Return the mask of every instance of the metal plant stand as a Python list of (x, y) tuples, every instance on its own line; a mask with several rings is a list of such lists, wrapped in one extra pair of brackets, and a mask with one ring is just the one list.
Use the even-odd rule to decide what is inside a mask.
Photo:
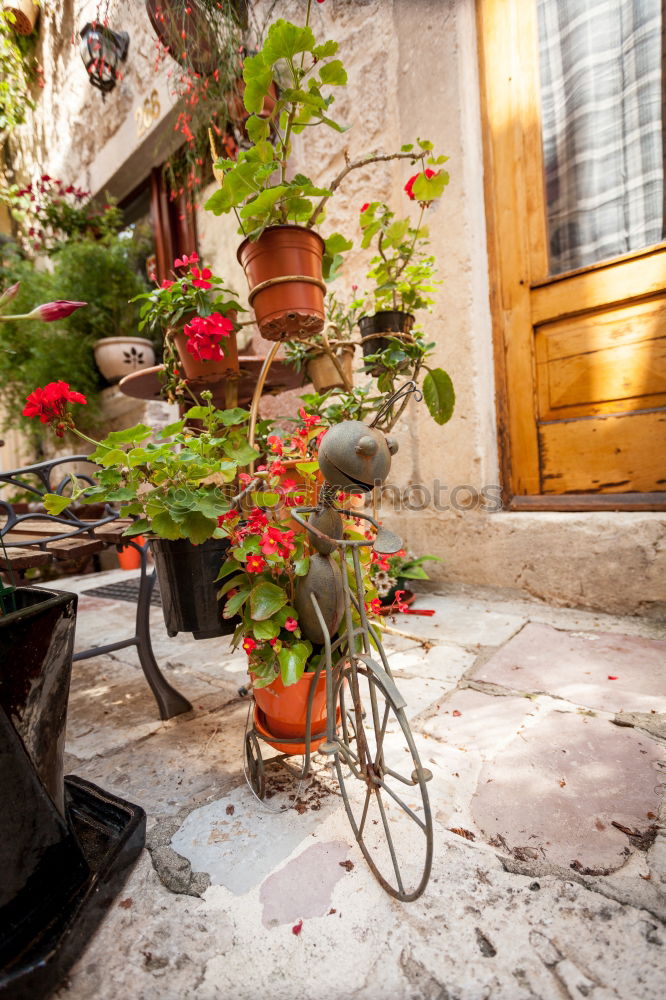
[[(320, 446), (319, 461), (325, 480), (317, 507), (302, 507), (291, 510), (294, 520), (308, 532), (317, 557), (335, 561), (342, 569), (337, 575), (344, 612), (340, 625), (332, 626), (321, 605), (331, 606), (331, 597), (302, 577), (302, 599), (298, 620), (307, 638), (323, 640), (323, 655), (309, 688), (304, 739), (275, 738), (258, 728), (257, 706), (244, 744), (246, 772), (251, 788), (260, 799), (266, 794), (262, 743), (303, 753), (302, 779), (310, 773), (313, 751), (328, 756), (336, 773), (349, 821), (365, 860), (384, 889), (398, 900), (411, 901), (421, 896), (429, 880), (433, 849), (433, 828), (427, 785), (433, 774), (422, 766), (405, 712), (406, 703), (395, 683), (378, 629), (369, 622), (366, 612), (360, 551), (366, 547), (387, 555), (401, 549), (401, 540), (369, 515), (335, 505), (337, 491), (355, 484), (367, 493), (376, 482), (386, 478), (394, 445), (377, 430), (351, 420), (331, 428)], [(312, 705), (321, 670), (326, 674), (326, 733), (312, 733)], [(371, 523), (377, 531), (374, 541), (344, 538), (342, 514)], [(330, 535), (318, 528), (319, 523), (329, 525)], [(308, 600), (316, 622), (308, 620)]]

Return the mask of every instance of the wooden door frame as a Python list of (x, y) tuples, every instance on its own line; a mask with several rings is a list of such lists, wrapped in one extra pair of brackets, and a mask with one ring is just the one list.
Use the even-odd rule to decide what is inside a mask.
[[(558, 511), (615, 510), (666, 510), (666, 493), (541, 494), (537, 428), (536, 369), (533, 329), (548, 306), (548, 314), (574, 315), (581, 310), (576, 292), (583, 276), (595, 272), (591, 295), (599, 295), (599, 305), (608, 302), (608, 288), (613, 285), (613, 299), (625, 302), (648, 298), (665, 290), (666, 246), (660, 246), (552, 278), (548, 274), (546, 215), (536, 52), (536, 3), (529, 0), (476, 0), (484, 161), (484, 185), (495, 374), (499, 459), (504, 509)], [(640, 290), (631, 280), (632, 259), (641, 270)], [(585, 309), (591, 308), (590, 289), (586, 287)], [(526, 385), (533, 387), (529, 394), (519, 390)]]

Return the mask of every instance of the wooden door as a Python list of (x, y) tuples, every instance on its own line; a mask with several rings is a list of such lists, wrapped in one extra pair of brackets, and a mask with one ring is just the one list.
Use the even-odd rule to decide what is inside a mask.
[(505, 504), (514, 509), (666, 509), (666, 247), (663, 243), (561, 274), (549, 274), (546, 197), (543, 164), (536, 13), (536, 0), (477, 0), (490, 274), (498, 395), (498, 417)]

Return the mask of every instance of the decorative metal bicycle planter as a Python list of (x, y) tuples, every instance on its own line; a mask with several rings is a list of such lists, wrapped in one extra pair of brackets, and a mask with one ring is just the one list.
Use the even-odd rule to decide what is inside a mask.
[[(346, 421), (331, 428), (321, 443), (318, 459), (325, 481), (316, 507), (295, 507), (291, 515), (309, 534), (315, 553), (297, 596), (300, 627), (308, 639), (323, 646), (324, 655), (312, 678), (307, 703), (305, 738), (276, 737), (266, 730), (258, 705), (254, 705), (253, 724), (244, 737), (246, 772), (251, 788), (260, 799), (265, 796), (265, 770), (261, 743), (282, 751), (278, 761), (293, 754), (303, 754), (302, 779), (310, 774), (312, 753), (317, 752), (332, 759), (350, 824), (366, 861), (386, 892), (403, 901), (412, 901), (423, 893), (430, 875), (433, 846), (432, 820), (426, 783), (433, 775), (422, 765), (405, 713), (406, 702), (397, 689), (378, 629), (368, 621), (365, 608), (360, 549), (372, 546), (377, 553), (389, 554), (401, 549), (401, 540), (368, 515), (336, 505), (339, 490), (366, 492), (385, 481), (396, 445), (379, 430), (356, 421)], [(374, 541), (345, 539), (342, 514), (372, 523), (377, 532)], [(313, 704), (322, 670), (326, 686), (326, 731), (312, 731)], [(416, 391), (413, 382), (399, 393)]]

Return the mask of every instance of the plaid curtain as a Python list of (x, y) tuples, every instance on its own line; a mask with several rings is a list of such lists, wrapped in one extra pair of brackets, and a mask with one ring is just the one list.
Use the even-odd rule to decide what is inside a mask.
[(542, 125), (551, 274), (556, 274), (661, 242), (663, 208), (661, 0), (538, 0)]

